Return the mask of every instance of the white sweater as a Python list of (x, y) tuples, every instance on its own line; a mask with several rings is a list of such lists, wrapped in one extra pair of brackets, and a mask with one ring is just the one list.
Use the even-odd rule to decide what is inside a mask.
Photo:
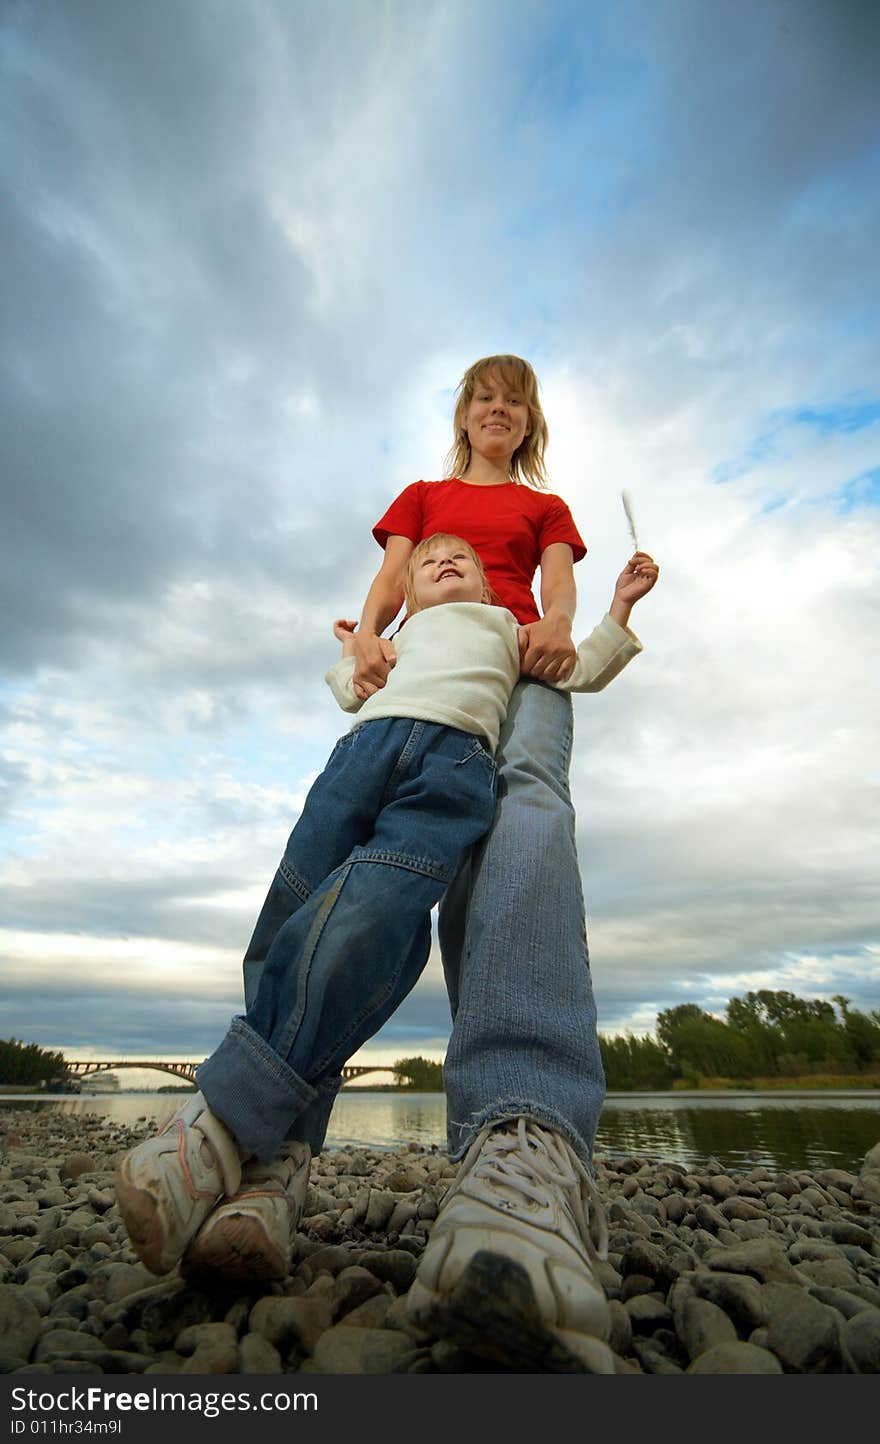
[[(364, 702), (355, 695), (352, 682), (354, 657), (340, 658), (328, 671), (325, 678), (341, 708), (360, 714), (355, 725), (382, 717), (404, 717), (443, 724), (484, 737), (493, 752), (513, 689), (520, 676), (520, 659), (517, 642), (518, 622), (508, 609), (474, 602), (449, 602), (413, 614), (393, 640), (398, 661), (389, 674), (385, 685)], [(576, 665), (567, 680), (552, 684), (561, 690), (591, 692), (602, 690), (643, 647), (636, 636), (607, 615), (579, 647)]]

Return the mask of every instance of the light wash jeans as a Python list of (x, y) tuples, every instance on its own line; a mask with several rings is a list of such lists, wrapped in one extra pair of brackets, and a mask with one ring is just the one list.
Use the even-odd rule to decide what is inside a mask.
[(605, 1081), (598, 1041), (568, 772), (573, 735), (571, 696), (533, 680), (520, 680), (514, 691), (496, 755), (499, 771), (498, 805), (491, 833), (475, 846), (440, 904), (440, 942), (454, 1026), (444, 1067), (449, 1154), (458, 1159), (486, 1123), (525, 1114), (563, 1133), (590, 1172), (596, 1130), (605, 1094)]
[(388, 717), (363, 723), (342, 737), (309, 793), (259, 917), (245, 960), (245, 1016), (236, 1018), (219, 1047), (197, 1070), (197, 1082), (211, 1107), (245, 1147), (263, 1162), (272, 1160), (286, 1139), (300, 1139), (320, 1151), (344, 1064), (393, 1013), (421, 975), (430, 950), (430, 911), (454, 876), (464, 854), (491, 826), (495, 810), (497, 767), (482, 742), (473, 735), (435, 723)]

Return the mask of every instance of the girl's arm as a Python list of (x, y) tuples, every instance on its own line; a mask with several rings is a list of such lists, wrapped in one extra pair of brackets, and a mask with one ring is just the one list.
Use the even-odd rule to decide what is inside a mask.
[(572, 548), (566, 543), (553, 543), (544, 550), (540, 561), (541, 577), (540, 593), (543, 615), (540, 621), (519, 627), (519, 642), (522, 674), (540, 678), (551, 683), (563, 680), (571, 672), (577, 657), (571, 634), (577, 599)]
[(380, 635), (399, 612), (404, 599), (403, 576), (408, 559), (415, 545), (408, 537), (390, 536), (387, 541), (382, 564), (368, 592), (354, 641), (355, 665), (353, 683), (356, 695), (364, 700), (385, 685), (388, 673), (396, 661), (396, 654), (391, 642)]
[(659, 575), (659, 567), (650, 555), (641, 551), (636, 551), (617, 580), (609, 614), (621, 627), (627, 628), (631, 611), (636, 602), (654, 587)]

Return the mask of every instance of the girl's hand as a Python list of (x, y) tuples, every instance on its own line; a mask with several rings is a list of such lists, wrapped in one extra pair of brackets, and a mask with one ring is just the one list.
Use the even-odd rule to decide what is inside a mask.
[(545, 617), (536, 622), (520, 626), (518, 630), (518, 640), (520, 655), (521, 673), (551, 682), (564, 680), (570, 673), (577, 659), (577, 651), (572, 641), (570, 623), (567, 618), (560, 618), (554, 621)]
[(355, 620), (337, 619), (333, 624), (333, 634), (342, 644), (342, 657), (346, 658), (354, 655), (355, 646), (354, 641), (354, 635), (357, 624)]
[(396, 652), (390, 640), (378, 636), (355, 632), (353, 640), (355, 664), (352, 680), (355, 693), (361, 700), (365, 700), (385, 685), (389, 671), (396, 665)]
[(638, 550), (629, 561), (615, 584), (615, 599), (621, 602), (626, 607), (630, 607), (653, 588), (659, 576), (659, 567), (647, 553)]

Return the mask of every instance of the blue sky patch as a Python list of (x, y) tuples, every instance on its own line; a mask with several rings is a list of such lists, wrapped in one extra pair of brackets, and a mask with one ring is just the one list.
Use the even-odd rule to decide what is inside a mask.
[(880, 506), (880, 465), (861, 474), (844, 485), (835, 495), (836, 509), (843, 514), (847, 514), (858, 508), (869, 506), (875, 507)]
[(711, 480), (716, 484), (724, 484), (745, 475), (770, 456), (778, 459), (786, 455), (782, 434), (794, 427), (811, 427), (821, 435), (850, 434), (866, 429), (880, 422), (880, 401), (876, 400), (847, 401), (818, 407), (806, 406), (771, 413), (766, 428), (736, 457), (718, 464), (711, 473)]

